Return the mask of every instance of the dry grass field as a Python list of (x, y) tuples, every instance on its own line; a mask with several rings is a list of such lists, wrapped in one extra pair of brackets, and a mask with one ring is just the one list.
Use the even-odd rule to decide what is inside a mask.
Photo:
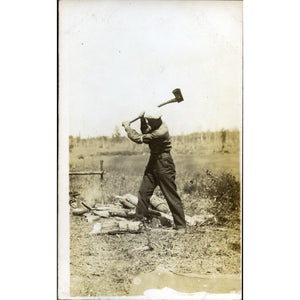
[[(87, 223), (83, 217), (73, 215), (70, 211), (70, 296), (116, 296), (132, 294), (133, 278), (142, 272), (147, 273), (160, 267), (180, 273), (185, 273), (209, 275), (229, 275), (241, 273), (241, 222), (240, 218), (241, 202), (240, 157), (239, 148), (231, 146), (230, 151), (215, 151), (214, 147), (203, 146), (196, 151), (187, 151), (183, 153), (174, 149), (172, 154), (175, 162), (177, 174), (176, 181), (179, 193), (183, 201), (185, 212), (188, 216), (213, 214), (216, 218), (214, 222), (205, 224), (201, 226), (190, 226), (186, 235), (178, 235), (171, 229), (158, 228), (137, 234), (101, 235), (93, 236), (89, 234), (93, 227), (93, 223)], [(99, 170), (100, 160), (104, 160), (104, 168), (105, 172), (103, 181), (96, 175), (70, 176), (70, 191), (76, 191), (80, 193), (79, 198), (92, 206), (113, 203), (115, 195), (122, 195), (128, 193), (136, 196), (149, 155), (143, 151), (135, 153), (132, 148), (125, 152), (123, 147), (120, 151), (116, 145), (113, 155), (111, 148), (109, 150), (97, 147), (92, 143), (87, 142), (84, 146), (71, 147), (70, 156), (70, 170), (77, 171), (94, 171)], [(149, 238), (154, 244), (153, 251), (131, 251), (146, 244)], [(158, 188), (155, 194), (162, 196)]]

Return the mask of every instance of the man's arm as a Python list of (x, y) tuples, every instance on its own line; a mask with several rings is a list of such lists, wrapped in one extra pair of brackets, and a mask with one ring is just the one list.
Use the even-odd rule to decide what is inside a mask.
[(127, 134), (128, 138), (132, 140), (134, 142), (140, 144), (143, 142), (141, 136), (142, 138), (142, 134), (139, 133), (135, 130), (130, 127), (130, 121), (123, 121), (122, 124)]
[(145, 134), (142, 135), (142, 139), (143, 143), (149, 144), (151, 141), (156, 139), (161, 138), (167, 135), (168, 135), (168, 130), (167, 126), (163, 123), (162, 124), (158, 129), (153, 131), (153, 132)]
[(153, 140), (160, 138), (168, 134), (168, 130), (167, 126), (163, 123), (160, 128), (156, 130), (151, 133), (145, 134), (141, 134), (139, 133), (135, 130), (130, 127), (130, 122), (128, 121), (124, 121), (122, 124), (122, 125), (125, 129), (129, 138), (130, 139), (134, 142), (139, 144), (144, 143), (148, 144)]

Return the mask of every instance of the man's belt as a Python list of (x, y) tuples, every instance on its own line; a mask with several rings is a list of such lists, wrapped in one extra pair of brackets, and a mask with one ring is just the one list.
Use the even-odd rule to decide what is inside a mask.
[(168, 154), (169, 156), (170, 152), (171, 151), (163, 151), (165, 152), (155, 153), (151, 153), (151, 157), (152, 156), (159, 159), (163, 157), (162, 156), (165, 154)]

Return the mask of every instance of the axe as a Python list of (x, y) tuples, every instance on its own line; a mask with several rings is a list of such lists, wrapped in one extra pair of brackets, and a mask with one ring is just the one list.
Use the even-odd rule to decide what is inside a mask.
[[(176, 97), (169, 100), (158, 105), (157, 107), (161, 107), (167, 104), (176, 102), (179, 103), (183, 101), (184, 101), (181, 91), (178, 87), (176, 90), (175, 88), (172, 92), (174, 95)], [(130, 120), (130, 124), (134, 122), (139, 119), (140, 119), (140, 116), (138, 116), (138, 117), (134, 119), (131, 122)]]

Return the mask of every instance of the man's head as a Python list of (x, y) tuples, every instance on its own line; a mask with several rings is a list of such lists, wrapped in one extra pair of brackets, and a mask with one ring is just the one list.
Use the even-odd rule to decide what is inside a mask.
[(145, 111), (144, 118), (149, 119), (160, 119), (162, 116), (162, 114), (159, 108), (158, 107), (155, 107), (148, 109)]
[(148, 124), (151, 128), (151, 130), (155, 130), (160, 127), (161, 123), (162, 125), (162, 119), (161, 121), (162, 114), (159, 108), (157, 107), (153, 108), (152, 108), (145, 111), (144, 117), (146, 120)]

